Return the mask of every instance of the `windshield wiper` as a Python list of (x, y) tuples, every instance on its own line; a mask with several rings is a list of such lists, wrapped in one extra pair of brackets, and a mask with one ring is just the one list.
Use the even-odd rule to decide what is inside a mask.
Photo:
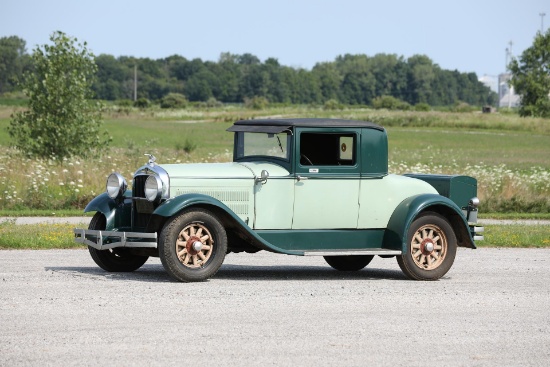
[(281, 152), (285, 153), (284, 152), (281, 141), (278, 135), (276, 135), (280, 149), (281, 149)]

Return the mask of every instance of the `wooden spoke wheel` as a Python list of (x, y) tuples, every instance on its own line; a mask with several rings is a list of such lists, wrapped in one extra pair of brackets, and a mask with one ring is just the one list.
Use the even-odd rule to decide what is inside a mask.
[(208, 210), (200, 208), (191, 208), (168, 220), (161, 232), (159, 239), (159, 256), (166, 271), (176, 280), (186, 282), (203, 281), (213, 276), (218, 270), (222, 264), (227, 250), (227, 233), (216, 216)]
[(215, 244), (212, 236), (208, 229), (201, 223), (192, 223), (183, 228), (179, 234), (175, 244), (178, 258), (183, 265), (190, 268), (196, 268), (203, 267), (208, 261), (212, 255)]
[(448, 241), (444, 231), (438, 226), (434, 224), (427, 224), (418, 229), (413, 236), (410, 245), (412, 258), (414, 262), (420, 269), (431, 270), (438, 268), (443, 262), (447, 253)]
[(446, 274), (452, 266), (456, 255), (457, 243), (456, 236), (451, 226), (445, 217), (437, 213), (431, 212), (427, 212), (422, 214), (414, 220), (409, 229), (407, 239), (407, 246), (403, 254), (397, 257), (398, 264), (407, 277), (416, 280), (437, 280)]

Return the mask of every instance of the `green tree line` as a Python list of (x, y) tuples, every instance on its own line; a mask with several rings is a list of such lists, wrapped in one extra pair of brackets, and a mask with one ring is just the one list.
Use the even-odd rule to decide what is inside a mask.
[[(479, 81), (476, 74), (442, 69), (426, 55), (416, 55), (406, 58), (394, 54), (354, 55), (349, 54), (338, 56), (334, 61), (317, 63), (311, 70), (281, 65), (276, 58), (269, 58), (263, 62), (257, 57), (248, 53), (240, 55), (223, 52), (216, 62), (197, 59), (189, 60), (182, 56), (175, 55), (160, 59), (140, 58), (102, 54), (94, 58), (98, 68), (97, 79), (93, 86), (97, 98), (105, 100), (133, 99), (134, 87), (134, 70), (137, 75), (137, 97), (152, 100), (159, 100), (171, 93), (183, 94), (189, 101), (207, 101), (213, 98), (223, 103), (238, 103), (257, 97), (263, 97), (271, 103), (306, 104), (321, 104), (331, 100), (350, 105), (370, 105), (377, 97), (390, 96), (413, 105), (421, 103), (433, 106), (447, 106), (462, 102), (474, 105), (495, 105), (497, 95)], [(17, 82), (23, 72), (29, 68), (29, 56), (25, 50), (25, 41), (15, 36), (0, 38), (0, 93), (17, 90)]]

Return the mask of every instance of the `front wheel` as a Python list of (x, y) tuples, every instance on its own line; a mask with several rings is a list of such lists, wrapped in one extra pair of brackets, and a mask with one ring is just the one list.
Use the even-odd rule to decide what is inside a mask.
[[(103, 269), (109, 272), (131, 272), (137, 270), (148, 260), (148, 256), (143, 256), (132, 254), (128, 248), (119, 248), (100, 250), (88, 246), (89, 253), (96, 264)], [(89, 225), (89, 229), (94, 230), (105, 230), (106, 226), (106, 217), (98, 211), (93, 217)]]
[(340, 271), (357, 271), (362, 269), (368, 265), (372, 260), (374, 256), (372, 255), (354, 255), (352, 256), (324, 256), (325, 261), (333, 268)]
[(446, 274), (452, 266), (456, 255), (457, 247), (457, 242), (456, 237), (452, 228), (448, 221), (442, 216), (433, 212), (427, 212), (414, 220), (408, 232), (406, 249), (403, 254), (397, 257), (397, 261), (400, 267), (407, 277), (414, 280), (437, 280)]
[(204, 209), (193, 209), (176, 216), (167, 222), (161, 233), (159, 243), (159, 255), (164, 268), (174, 279), (185, 282), (203, 281), (213, 276), (223, 263), (227, 249), (227, 236), (224, 228), (214, 214)]

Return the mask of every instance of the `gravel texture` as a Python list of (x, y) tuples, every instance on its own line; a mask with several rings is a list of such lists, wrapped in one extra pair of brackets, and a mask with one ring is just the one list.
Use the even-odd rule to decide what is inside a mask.
[(394, 259), (375, 258), (367, 268), (359, 272), (345, 273), (333, 270), (320, 258), (286, 256), (262, 252), (255, 254), (229, 254), (217, 275), (209, 281), (189, 284), (173, 282), (164, 271), (158, 259), (151, 259), (135, 273), (107, 273), (98, 268), (84, 250), (0, 251), (0, 366), (102, 366), (106, 365), (161, 366), (265, 366), (276, 365), (319, 366), (392, 366), (547, 366), (550, 359), (550, 249), (459, 249), (454, 266), (443, 279), (433, 282), (406, 281)]

